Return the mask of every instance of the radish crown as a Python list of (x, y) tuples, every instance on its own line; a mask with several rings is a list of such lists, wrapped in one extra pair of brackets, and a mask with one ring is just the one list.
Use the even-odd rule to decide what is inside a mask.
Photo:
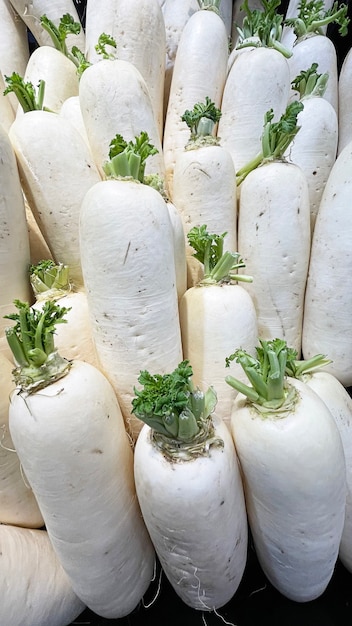
[(348, 5), (335, 1), (329, 10), (325, 8), (324, 0), (302, 0), (298, 6), (298, 12), (296, 17), (288, 18), (284, 19), (284, 24), (292, 28), (297, 39), (304, 37), (310, 34), (325, 34), (325, 27), (330, 24), (334, 23), (339, 25), (339, 34), (344, 37), (347, 33), (350, 20), (348, 16)]
[(322, 97), (325, 92), (329, 76), (329, 73), (320, 74), (316, 71), (318, 67), (318, 63), (312, 63), (311, 67), (306, 70), (302, 70), (298, 76), (291, 82), (292, 89), (298, 92), (300, 101), (304, 98), (312, 96)]
[(36, 89), (30, 81), (25, 82), (22, 76), (15, 72), (13, 72), (11, 76), (5, 76), (4, 78), (7, 86), (2, 95), (6, 95), (10, 93), (14, 93), (18, 101), (24, 112), (24, 113), (35, 110), (42, 110), (51, 111), (44, 106), (45, 80), (40, 80)]
[(250, 172), (260, 166), (268, 162), (276, 160), (283, 160), (285, 152), (296, 135), (300, 128), (297, 122), (298, 114), (303, 110), (304, 104), (300, 101), (296, 100), (288, 104), (285, 111), (277, 122), (273, 122), (274, 112), (271, 108), (264, 116), (264, 125), (262, 137), (262, 150), (257, 156), (236, 172), (236, 180), (238, 187)]
[(236, 45), (236, 49), (241, 49), (247, 47), (265, 47), (274, 48), (288, 59), (293, 53), (285, 47), (281, 42), (283, 27), (283, 15), (277, 12), (277, 9), (281, 4), (280, 0), (262, 0), (263, 10), (257, 9), (251, 10), (248, 3), (249, 0), (245, 0), (240, 8), (245, 14), (243, 18), (242, 25), (235, 24), (238, 34), (238, 39)]
[(32, 289), (37, 301), (38, 301), (44, 298), (57, 299), (68, 293), (71, 289), (69, 278), (69, 267), (62, 263), (56, 264), (51, 260), (43, 260), (35, 265), (31, 265), (29, 269), (29, 276)]
[(322, 354), (318, 354), (309, 359), (303, 360), (297, 360), (297, 351), (292, 348), (287, 348), (287, 355), (286, 372), (287, 376), (294, 378), (300, 379), (304, 379), (305, 375), (324, 367), (332, 362), (329, 358)]
[(197, 456), (208, 453), (210, 445), (222, 445), (221, 441), (214, 437), (211, 415), (216, 405), (216, 394), (212, 386), (204, 393), (192, 383), (193, 370), (190, 363), (186, 360), (181, 362), (173, 372), (168, 374), (151, 374), (145, 370), (140, 372), (138, 382), (142, 385), (142, 389), (134, 388), (135, 396), (132, 400), (132, 412), (138, 418), (151, 427), (152, 431), (153, 442), (162, 450), (164, 454), (173, 460), (189, 460)]
[(286, 377), (286, 369), (288, 354), (286, 342), (280, 339), (269, 341), (260, 340), (260, 345), (256, 347), (257, 357), (253, 356), (242, 349), (238, 349), (225, 360), (226, 367), (230, 366), (231, 361), (235, 361), (241, 365), (250, 383), (248, 385), (230, 375), (226, 376), (225, 380), (232, 387), (246, 396), (249, 402), (259, 411), (264, 414), (277, 411), (280, 413), (291, 410), (295, 401), (296, 393), (293, 387), (287, 384)]
[(215, 137), (214, 134), (215, 127), (221, 116), (221, 110), (215, 106), (215, 104), (207, 95), (204, 103), (196, 103), (192, 110), (186, 110), (180, 119), (187, 124), (190, 131), (190, 139), (186, 145), (186, 149), (192, 149), (200, 147), (204, 145), (219, 145), (219, 138)]
[(31, 392), (44, 387), (67, 374), (71, 365), (70, 361), (60, 356), (55, 348), (54, 339), (55, 330), (58, 323), (67, 322), (64, 318), (69, 309), (64, 307), (60, 307), (51, 301), (45, 302), (41, 310), (32, 309), (28, 303), (15, 299), (14, 303), (18, 312), (4, 316), (7, 319), (13, 320), (15, 324), (5, 330), (7, 341), (17, 365), (13, 372), (15, 382), (22, 390)]
[(204, 265), (204, 276), (199, 285), (217, 284), (221, 282), (241, 281), (248, 282), (252, 282), (252, 277), (236, 273), (238, 269), (246, 267), (238, 252), (223, 251), (224, 243), (224, 238), (227, 233), (217, 234), (208, 234), (206, 224), (199, 227), (194, 227), (187, 233), (188, 242), (195, 251), (193, 256)]
[(144, 183), (144, 178), (146, 161), (148, 157), (159, 152), (150, 142), (147, 132), (142, 131), (139, 136), (135, 136), (135, 142), (131, 141), (127, 142), (119, 133), (111, 140), (109, 148), (109, 159), (104, 163), (103, 168), (104, 172), (108, 178), (129, 178)]
[(200, 10), (211, 10), (215, 12), (219, 15), (220, 15), (220, 8), (221, 0), (197, 0)]

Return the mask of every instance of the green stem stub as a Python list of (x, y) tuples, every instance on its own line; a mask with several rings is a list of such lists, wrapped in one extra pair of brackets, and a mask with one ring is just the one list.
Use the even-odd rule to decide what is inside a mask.
[(217, 234), (209, 234), (206, 225), (198, 227), (194, 227), (188, 232), (187, 236), (189, 244), (194, 250), (194, 256), (204, 267), (204, 275), (199, 285), (208, 285), (236, 281), (252, 282), (252, 277), (236, 273), (238, 269), (246, 267), (238, 252), (224, 251), (224, 238), (227, 233)]
[(18, 73), (13, 72), (11, 76), (4, 76), (7, 86), (3, 93), (4, 96), (10, 93), (14, 93), (20, 105), (25, 113), (30, 111), (39, 110), (43, 110), (50, 111), (44, 106), (45, 80), (40, 80), (36, 89), (30, 81), (26, 82), (24, 80)]
[(209, 145), (219, 145), (219, 140), (214, 134), (215, 127), (221, 116), (221, 110), (215, 106), (215, 105), (207, 95), (204, 103), (199, 102), (195, 104), (192, 110), (186, 110), (180, 119), (187, 124), (190, 131), (190, 137), (188, 142), (185, 146), (187, 150)]
[(180, 363), (172, 373), (151, 375), (147, 370), (141, 371), (138, 381), (142, 387), (141, 389), (134, 388), (135, 396), (132, 401), (132, 412), (152, 429), (151, 436), (153, 444), (158, 447), (169, 460), (176, 461), (190, 460), (201, 455), (208, 455), (211, 445), (223, 445), (223, 441), (215, 436), (211, 415), (215, 408), (217, 399), (215, 392), (211, 386), (204, 394), (199, 388), (194, 386), (191, 380), (193, 371), (189, 363), (186, 359)]
[(23, 390), (31, 392), (44, 387), (67, 373), (72, 363), (59, 355), (54, 344), (54, 335), (57, 324), (65, 322), (64, 316), (69, 309), (57, 306), (54, 302), (49, 301), (45, 302), (41, 310), (31, 308), (28, 303), (15, 300), (14, 303), (18, 311), (17, 313), (9, 314), (4, 317), (15, 322), (13, 326), (6, 329), (5, 332), (8, 344), (12, 352), (16, 365), (13, 373), (16, 384)]
[(150, 143), (148, 134), (142, 130), (139, 136), (136, 136), (134, 141), (127, 142), (119, 133), (111, 140), (109, 148), (109, 159), (103, 165), (104, 172), (107, 178), (123, 178), (132, 179), (139, 182), (144, 183), (146, 161), (148, 157), (158, 153), (158, 150)]
[(325, 93), (329, 75), (328, 73), (321, 74), (317, 73), (318, 63), (313, 63), (307, 70), (302, 70), (291, 83), (292, 89), (297, 92), (298, 92), (300, 101), (301, 99), (309, 97), (322, 97)]
[(241, 365), (249, 381), (248, 385), (230, 375), (226, 376), (225, 381), (235, 389), (246, 396), (249, 403), (264, 416), (271, 414), (281, 417), (293, 409), (297, 396), (295, 389), (287, 383), (286, 374), (286, 368), (288, 353), (286, 342), (280, 339), (269, 341), (260, 340), (260, 345), (256, 347), (257, 357), (253, 356), (242, 349), (238, 349), (226, 359), (226, 367), (230, 366), (231, 361), (235, 361)]
[(241, 25), (235, 24), (238, 34), (238, 40), (236, 45), (236, 49), (240, 49), (248, 47), (261, 47), (274, 48), (288, 59), (293, 53), (281, 43), (283, 28), (283, 16), (277, 11), (281, 4), (280, 0), (262, 0), (262, 9), (250, 9), (248, 0), (244, 0), (240, 8), (245, 14)]

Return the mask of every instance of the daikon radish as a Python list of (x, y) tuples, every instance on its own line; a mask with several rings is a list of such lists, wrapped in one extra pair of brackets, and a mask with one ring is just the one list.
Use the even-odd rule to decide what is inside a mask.
[(193, 13), (184, 26), (179, 42), (175, 59), (167, 109), (165, 118), (163, 147), (165, 163), (165, 175), (166, 185), (171, 200), (173, 200), (172, 189), (173, 171), (177, 153), (183, 151), (189, 137), (189, 130), (182, 118), (185, 110), (192, 109), (195, 103), (204, 101), (205, 97), (209, 97), (216, 107), (220, 107), (226, 75), (228, 52), (228, 40), (225, 25), (216, 6), (217, 2), (213, 0), (211, 8), (207, 6)]
[(27, 201), (25, 200), (25, 207), (28, 231), (29, 238), (30, 254), (30, 263), (34, 265), (43, 259), (48, 259), (52, 258), (52, 256), (48, 246), (41, 232)]
[(243, 287), (247, 289), (253, 300), (256, 308), (258, 321), (258, 334), (261, 339), (269, 339), (274, 336), (284, 339), (300, 354), (302, 333), (304, 298), (308, 271), (311, 239), (310, 232), (310, 212), (308, 184), (305, 175), (299, 166), (282, 159), (282, 155), (299, 130), (297, 123), (297, 117), (304, 105), (299, 102), (292, 102), (277, 123), (272, 122), (272, 111), (266, 115), (262, 139), (263, 151), (250, 165), (237, 172), (240, 189), (240, 197), (238, 231), (238, 249), (246, 266), (246, 270), (253, 278), (253, 283), (243, 283)]
[(0, 123), (7, 132), (15, 118), (15, 113), (10, 101), (9, 102), (9, 98), (4, 95), (4, 91), (6, 90), (6, 85), (2, 74), (0, 70)]
[(118, 0), (102, 3), (95, 0), (88, 0), (86, 10), (86, 58), (93, 63), (99, 61), (99, 55), (95, 48), (100, 32), (108, 33), (116, 40), (116, 58), (130, 62), (137, 68), (145, 81), (149, 91), (155, 118), (161, 141), (163, 128), (163, 110), (164, 84), (166, 57), (166, 40), (165, 27), (162, 10), (157, 0)]
[[(207, 233), (206, 226), (198, 228), (194, 227), (188, 234), (189, 241), (193, 247), (195, 255), (204, 268), (204, 278), (195, 286), (187, 289), (180, 301), (179, 307), (182, 342), (184, 358), (192, 363), (194, 384), (202, 388), (213, 385), (217, 393), (217, 402), (216, 413), (229, 427), (232, 403), (236, 393), (225, 381), (226, 371), (225, 359), (235, 343), (254, 355), (258, 334), (256, 309), (250, 295), (237, 281), (250, 280), (249, 276), (238, 274), (238, 269), (244, 267), (238, 253), (229, 251), (223, 252), (224, 235), (212, 235)], [(235, 365), (236, 376), (241, 377), (242, 371), (241, 367)]]
[[(58, 24), (63, 15), (70, 15), (76, 23), (80, 23), (80, 19), (75, 4), (72, 0), (51, 0), (49, 4), (46, 0), (32, 0), (29, 4), (27, 0), (10, 0), (11, 4), (33, 35), (36, 41), (39, 46), (46, 45), (52, 45), (52, 40), (49, 34), (41, 26), (40, 18), (45, 14), (54, 24)], [(67, 36), (67, 44), (70, 50), (71, 44), (78, 46), (79, 50), (84, 50), (85, 46), (85, 35), (82, 28), (79, 35), (73, 34)]]
[[(296, 18), (299, 14), (301, 6), (301, 0), (289, 0), (286, 7), (285, 16), (285, 20)], [(282, 37), (282, 41), (285, 45), (291, 49), (295, 41), (296, 36), (292, 27), (285, 24), (283, 30)], [(329, 11), (333, 8), (334, 0), (324, 0), (321, 5), (322, 10)], [(328, 24), (321, 23), (320, 28), (322, 35), (327, 33)]]
[(87, 193), (82, 202), (80, 222), (80, 244), (83, 275), (91, 314), (93, 335), (99, 360), (104, 371), (115, 389), (126, 424), (133, 440), (137, 437), (142, 423), (131, 415), (133, 387), (141, 368), (149, 368), (164, 372), (178, 364), (182, 353), (173, 243), (173, 230), (166, 202), (160, 193), (143, 182), (147, 156), (156, 149), (150, 144), (147, 133), (141, 133), (135, 143), (126, 141), (118, 135), (112, 140), (109, 154), (110, 160), (104, 164), (108, 179), (94, 185)]
[(346, 389), (334, 375), (324, 370), (329, 361), (322, 355), (316, 355), (309, 360), (296, 360), (294, 353), (288, 361), (287, 371), (288, 375), (301, 380), (316, 392), (323, 400), (329, 409), (339, 430), (344, 450), (346, 465), (346, 476), (347, 490), (345, 516), (345, 521), (339, 549), (339, 557), (345, 567), (352, 573), (352, 449), (351, 429), (352, 425), (352, 398)]
[(321, 351), (332, 361), (325, 369), (335, 375), (344, 386), (352, 386), (352, 321), (350, 312), (352, 305), (352, 253), (350, 232), (352, 227), (350, 205), (352, 182), (352, 142), (350, 142), (338, 156), (333, 166), (326, 184), (317, 215), (313, 237), (304, 306), (302, 344), (303, 357), (306, 361)]
[(78, 360), (71, 362), (60, 355), (54, 344), (55, 326), (64, 319), (66, 309), (48, 301), (42, 311), (36, 311), (23, 302), (15, 301), (18, 313), (11, 314), (16, 326), (7, 331), (7, 339), (18, 365), (14, 372), (16, 391), (12, 394), (9, 412), (10, 433), (25, 473), (38, 502), (52, 546), (71, 583), (73, 591), (96, 614), (109, 619), (124, 617), (135, 609), (150, 584), (154, 567), (154, 551), (143, 522), (136, 497), (133, 473), (133, 452), (125, 430), (124, 423), (114, 390), (104, 375), (91, 364)]
[[(0, 0), (0, 71), (3, 77), (17, 71), (22, 77), (30, 56), (29, 49), (27, 29), (23, 21), (17, 14), (9, 0)], [(7, 99), (14, 112), (16, 111), (18, 104), (17, 100), (13, 94)]]
[(326, 182), (336, 158), (338, 139), (338, 118), (334, 108), (327, 99), (323, 97), (329, 77), (325, 74), (317, 74), (317, 64), (313, 63), (306, 71), (302, 71), (293, 82), (293, 86), (299, 95), (299, 99), (304, 105), (303, 111), (299, 112), (297, 120), (300, 129), (284, 155), (285, 158), (299, 166), (305, 174), (308, 183), (311, 219), (311, 233), (313, 233), (316, 217)]
[(97, 357), (93, 339), (87, 297), (84, 288), (77, 290), (70, 282), (69, 267), (60, 263), (56, 265), (52, 260), (41, 260), (40, 262), (30, 267), (30, 280), (33, 292), (36, 300), (32, 307), (41, 311), (46, 301), (54, 301), (67, 310), (66, 317), (66, 323), (58, 326), (55, 333), (56, 347), (69, 361), (74, 359), (88, 362), (99, 368), (99, 362)]
[(46, 531), (44, 530), (21, 528), (9, 525), (0, 525), (0, 566), (3, 573), (1, 577), (0, 592), (2, 598), (1, 607), (1, 621), (3, 626), (36, 626), (68, 626), (81, 614), (85, 607), (83, 602), (74, 594), (69, 580), (58, 560)]
[(81, 109), (79, 95), (75, 95), (67, 98), (63, 103), (59, 111), (59, 115), (70, 121), (80, 133), (90, 149), (90, 147)]
[(80, 80), (79, 95), (82, 114), (91, 150), (98, 168), (103, 176), (103, 170), (102, 165), (109, 151), (109, 146), (111, 139), (117, 133), (123, 136), (127, 141), (131, 141), (142, 132), (147, 132), (153, 144), (159, 151), (147, 161), (147, 173), (157, 173), (164, 179), (164, 162), (159, 134), (147, 85), (138, 69), (130, 62), (117, 59), (103, 59), (84, 70)]
[(352, 139), (352, 110), (350, 104), (352, 97), (352, 47), (344, 59), (340, 72), (338, 82), (338, 155), (342, 150)]
[[(190, 136), (183, 151), (178, 151), (175, 160), (173, 179), (173, 202), (182, 216), (185, 238), (192, 228), (206, 224), (212, 233), (221, 234), (225, 229), (227, 234), (225, 249), (234, 251), (237, 246), (237, 203), (236, 174), (231, 155), (226, 149), (221, 146), (219, 141), (214, 135), (216, 125), (221, 116), (221, 110), (215, 107), (214, 103), (207, 97), (204, 103), (198, 103), (190, 110), (186, 110), (182, 117), (189, 129)], [(186, 238), (186, 254), (188, 273), (188, 287), (194, 286), (202, 277), (203, 267), (194, 256)]]
[[(324, 0), (301, 0), (297, 16), (285, 20), (286, 25), (291, 26), (296, 37), (292, 49), (292, 54), (288, 61), (292, 81), (298, 74), (313, 63), (317, 63), (320, 72), (329, 74), (329, 80), (323, 96), (327, 99), (338, 114), (338, 72), (336, 48), (333, 42), (325, 33), (326, 24), (337, 23), (340, 27), (339, 31), (342, 35), (347, 33), (347, 5), (335, 2), (330, 9), (324, 10)], [(296, 92), (291, 89), (290, 100), (297, 97)]]
[(276, 9), (278, 2), (274, 0), (265, 11), (257, 11), (248, 12), (247, 19), (252, 29), (251, 46), (246, 52), (247, 39), (238, 43), (236, 50), (242, 50), (230, 67), (225, 84), (221, 106), (222, 115), (219, 121), (217, 133), (223, 146), (229, 151), (233, 159), (236, 170), (241, 168), (258, 154), (260, 150), (264, 115), (270, 109), (274, 110), (275, 120), (279, 119), (286, 109), (290, 87), (290, 75), (287, 57), (289, 53), (285, 51), (271, 31), (280, 30), (280, 23), (276, 25), (277, 17)]
[(9, 131), (10, 139), (17, 158), (23, 190), (36, 220), (53, 256), (54, 260), (69, 265), (72, 282), (77, 288), (83, 285), (79, 245), (79, 217), (81, 202), (87, 190), (101, 178), (84, 139), (69, 121), (54, 113), (39, 110), (30, 111), (16, 118)]
[(217, 396), (211, 387), (205, 392), (194, 386), (191, 380), (193, 367), (185, 360), (171, 374), (155, 375), (143, 370), (138, 379), (143, 388), (134, 390), (133, 411), (144, 423), (135, 447), (134, 466), (137, 493), (143, 516), (163, 569), (176, 594), (189, 606), (200, 611), (215, 611), (231, 600), (241, 581), (247, 557), (247, 523), (243, 489), (236, 453), (230, 434), (222, 421), (213, 412)]
[(344, 523), (346, 495), (346, 468), (343, 446), (338, 429), (331, 413), (322, 399), (303, 382), (285, 376), (287, 352), (286, 343), (278, 339), (268, 342), (261, 341), (256, 359), (238, 349), (228, 358), (238, 360), (248, 377), (249, 384), (245, 385), (230, 375), (225, 379), (239, 391), (234, 401), (231, 418), (231, 428), (242, 471), (248, 518), (256, 553), (264, 573), (273, 586), (284, 596), (296, 602), (309, 602), (321, 596), (330, 582), (337, 560)]
[(39, 528), (43, 526), (44, 522), (34, 495), (23, 472), (9, 432), (9, 407), (11, 394), (14, 388), (12, 372), (14, 365), (13, 360), (10, 360), (0, 351), (0, 524), (11, 524), (23, 527), (34, 528)]
[(14, 150), (6, 130), (0, 124), (0, 186), (2, 198), (0, 205), (0, 282), (1, 286), (0, 293), (0, 336), (2, 336), (6, 325), (2, 316), (13, 309), (13, 300), (17, 297), (30, 300), (32, 296), (28, 276), (28, 268), (30, 261), (29, 237), (27, 228), (25, 207), (19, 174)]

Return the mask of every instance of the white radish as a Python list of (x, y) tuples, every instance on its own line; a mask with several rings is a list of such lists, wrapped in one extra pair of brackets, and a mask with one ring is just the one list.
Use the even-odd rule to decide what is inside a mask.
[[(246, 272), (253, 277), (253, 283), (243, 283), (255, 303), (258, 319), (258, 334), (261, 339), (270, 339), (275, 336), (284, 339), (300, 353), (302, 333), (304, 299), (308, 270), (311, 238), (310, 233), (310, 212), (308, 184), (305, 175), (298, 165), (279, 159), (269, 159), (252, 170), (240, 184), (240, 198), (238, 232), (238, 248), (246, 266)], [(297, 128), (294, 121), (300, 109), (298, 102), (291, 104), (284, 116), (272, 126), (271, 130), (278, 130), (282, 123), (286, 120), (282, 128), (283, 134), (275, 132), (272, 136), (276, 138), (279, 146), (283, 147), (282, 140), (290, 125), (290, 131), (294, 133)], [(270, 121), (265, 123), (263, 137), (270, 131)], [(297, 104), (297, 112), (290, 108)]]
[[(42, 79), (45, 83), (44, 102), (44, 106), (54, 112), (58, 113), (62, 105), (67, 98), (78, 95), (79, 89), (79, 78), (77, 72), (77, 68), (73, 62), (60, 51), (53, 47), (49, 46), (40, 46), (33, 51), (26, 66), (23, 78), (25, 82), (31, 82), (35, 88)], [(18, 114), (23, 114), (21, 107), (18, 110)]]
[(240, 169), (260, 152), (264, 115), (270, 109), (274, 109), (275, 119), (279, 119), (286, 109), (290, 87), (290, 74), (287, 60), (283, 54), (276, 49), (261, 46), (253, 48), (238, 55), (230, 70), (226, 80), (221, 107), (222, 114), (219, 121), (217, 134), (223, 147), (227, 149), (232, 156), (236, 170)]
[(342, 64), (339, 76), (338, 85), (338, 155), (342, 150), (352, 139), (352, 113), (350, 104), (352, 97), (352, 47), (347, 53)]
[[(57, 352), (52, 335), (65, 310), (50, 302), (43, 312), (36, 312), (19, 302), (18, 326), (6, 336), (15, 356), (23, 355), (15, 372), (16, 392), (12, 394), (9, 412), (9, 426), (14, 445), (39, 505), (51, 543), (76, 595), (95, 613), (110, 620), (130, 614), (138, 604), (150, 584), (154, 567), (154, 552), (141, 516), (135, 492), (133, 472), (133, 454), (115, 392), (106, 377), (91, 364), (81, 361), (68, 362)], [(29, 323), (33, 332), (30, 343), (23, 343), (23, 330)]]
[(167, 201), (167, 206), (172, 227), (175, 265), (176, 284), (178, 299), (180, 300), (187, 288), (187, 269), (186, 246), (183, 223), (179, 212), (175, 205), (169, 201)]
[(71, 285), (69, 278), (69, 268), (62, 264), (55, 265), (54, 261), (42, 260), (37, 265), (31, 266), (30, 275), (30, 280), (36, 301), (31, 306), (40, 311), (46, 302), (51, 300), (68, 309), (65, 319), (66, 323), (59, 325), (56, 330), (55, 341), (57, 349), (66, 359), (86, 361), (99, 368), (99, 362), (97, 357), (92, 333), (89, 308), (86, 293), (83, 288), (77, 289)]
[[(230, 152), (222, 146), (212, 133), (221, 113), (210, 100), (206, 99), (205, 104), (197, 102), (191, 111), (185, 111), (182, 117), (190, 129), (190, 138), (183, 151), (178, 151), (175, 160), (173, 179), (173, 189), (172, 193), (173, 201), (181, 215), (186, 238), (192, 228), (206, 224), (210, 232), (220, 235), (226, 230), (225, 248), (232, 251), (237, 249), (237, 193), (235, 168)], [(187, 283), (189, 287), (193, 286), (201, 280), (203, 267), (194, 256), (192, 248), (186, 244), (186, 253), (188, 276)]]
[(316, 64), (314, 64), (306, 71), (302, 71), (300, 75), (296, 77), (295, 86), (300, 96), (300, 100), (305, 107), (298, 115), (297, 121), (300, 129), (284, 155), (287, 159), (300, 167), (306, 176), (308, 184), (311, 220), (311, 233), (313, 233), (316, 217), (326, 182), (336, 158), (338, 139), (338, 119), (336, 111), (327, 99), (323, 97), (328, 79), (328, 75), (316, 74)]
[(79, 245), (79, 217), (81, 202), (87, 190), (101, 178), (83, 138), (70, 122), (59, 115), (45, 111), (30, 111), (17, 118), (8, 132), (17, 158), (23, 189), (35, 218), (55, 260), (69, 265), (73, 283), (77, 287), (82, 286), (82, 276)]
[(307, 360), (321, 351), (332, 361), (325, 369), (335, 375), (344, 386), (352, 386), (352, 331), (350, 310), (352, 306), (352, 253), (350, 232), (351, 228), (351, 213), (349, 209), (352, 183), (352, 143), (350, 142), (338, 156), (333, 166), (326, 184), (317, 215), (313, 236), (304, 307), (302, 346), (303, 357)]
[[(260, 400), (259, 383), (248, 388), (248, 393), (239, 393), (234, 400), (231, 418), (231, 428), (243, 475), (248, 518), (256, 553), (264, 573), (272, 585), (285, 597), (296, 602), (309, 602), (321, 596), (331, 580), (337, 560), (344, 522), (346, 495), (346, 468), (343, 448), (339, 431), (329, 410), (324, 402), (314, 391), (298, 380), (284, 377), (284, 361), (279, 352), (270, 356), (270, 365), (267, 356), (261, 370), (252, 365), (250, 359), (246, 365), (250, 377), (253, 368), (265, 384), (264, 389), (273, 391), (264, 399)], [(241, 362), (245, 363), (248, 357), (240, 355)], [(268, 365), (267, 374), (261, 375)], [(282, 387), (282, 393), (276, 386)]]
[(100, 59), (95, 47), (102, 32), (114, 37), (116, 44), (116, 58), (130, 62), (139, 70), (147, 85), (150, 95), (156, 122), (161, 140), (163, 127), (163, 110), (164, 84), (166, 57), (166, 40), (164, 19), (158, 0), (118, 0), (102, 3), (95, 0), (88, 0), (86, 8), (86, 56), (89, 61), (94, 63)]
[(192, 109), (195, 103), (204, 101), (207, 96), (213, 101), (216, 107), (220, 107), (226, 75), (228, 52), (228, 42), (225, 24), (219, 14), (213, 10), (201, 9), (192, 14), (184, 26), (179, 42), (175, 59), (167, 109), (165, 118), (163, 147), (164, 151), (166, 185), (172, 201), (172, 183), (174, 166), (177, 153), (183, 151), (189, 136), (189, 131), (185, 122), (181, 118), (186, 109)]
[(147, 132), (158, 153), (151, 156), (147, 164), (147, 173), (156, 173), (164, 177), (164, 162), (160, 138), (155, 118), (149, 91), (146, 83), (140, 72), (131, 62), (115, 59), (104, 59), (89, 67), (83, 72), (80, 82), (79, 95), (82, 114), (91, 150), (99, 171), (103, 174), (103, 163), (108, 157), (109, 145), (112, 137), (119, 133), (128, 141), (132, 140), (143, 131)]
[(81, 109), (79, 95), (75, 95), (67, 98), (63, 103), (59, 111), (59, 115), (70, 121), (74, 126), (80, 133), (90, 149), (90, 147), (84, 122)]
[(302, 361), (294, 362), (290, 375), (302, 381), (315, 391), (328, 407), (334, 419), (340, 434), (344, 451), (346, 466), (346, 482), (347, 490), (344, 526), (339, 549), (339, 557), (345, 567), (352, 573), (352, 545), (351, 541), (352, 535), (352, 447), (351, 443), (352, 413), (352, 399), (350, 393), (334, 375), (319, 368), (327, 364), (323, 357), (319, 365), (319, 361), (322, 355), (318, 355), (309, 361)]
[[(61, 19), (65, 14), (69, 14), (75, 21), (80, 24), (80, 18), (73, 0), (53, 0), (49, 3), (45, 0), (32, 0), (29, 4), (27, 0), (10, 0), (11, 4), (25, 24), (31, 32), (39, 46), (46, 45), (52, 45), (51, 37), (48, 34), (42, 27), (40, 20), (44, 14), (57, 26)], [(85, 45), (85, 35), (82, 28), (79, 35), (67, 35), (67, 44), (69, 49), (74, 45), (84, 52)]]
[[(134, 468), (137, 493), (143, 516), (164, 572), (177, 595), (191, 608), (201, 611), (215, 611), (232, 599), (241, 581), (247, 558), (247, 522), (242, 483), (235, 448), (227, 427), (216, 415), (209, 416), (206, 399), (202, 417), (196, 420), (200, 429), (199, 433), (183, 441), (181, 436), (168, 437), (159, 433), (157, 423), (154, 428), (149, 427), (147, 415), (135, 447)], [(190, 408), (194, 401), (198, 409), (204, 395), (199, 389), (191, 389), (186, 409), (190, 421), (196, 417)], [(179, 429), (181, 429), (181, 408), (172, 410), (173, 403), (163, 396), (164, 403), (174, 414), (179, 413)], [(183, 383), (177, 383), (180, 396), (184, 388)], [(143, 409), (140, 404), (136, 414), (140, 416)], [(151, 401), (158, 400), (157, 390)], [(182, 363), (176, 371), (183, 369)], [(151, 387), (149, 380), (146, 386)]]
[(74, 594), (70, 582), (61, 565), (53, 549), (47, 532), (43, 530), (24, 528), (0, 524), (0, 537), (1, 569), (4, 575), (1, 577), (0, 592), (2, 598), (1, 609), (1, 618), (3, 626), (22, 626), (25, 620), (26, 626), (68, 626), (81, 614), (85, 607), (84, 603)]
[(136, 438), (142, 424), (131, 415), (131, 403), (134, 385), (140, 369), (149, 368), (163, 372), (179, 363), (182, 353), (178, 308), (173, 239), (174, 235), (167, 205), (161, 194), (150, 186), (127, 177), (120, 179), (108, 179), (94, 185), (87, 193), (82, 202), (80, 224), (80, 243), (83, 274), (91, 315), (93, 334), (99, 360), (104, 371), (115, 388), (124, 417), (132, 438)]
[(3, 335), (4, 328), (9, 324), (2, 317), (13, 309), (13, 299), (18, 298), (29, 301), (32, 297), (28, 275), (28, 269), (30, 258), (29, 237), (27, 227), (25, 207), (18, 168), (14, 150), (6, 130), (0, 125), (0, 187), (2, 191), (2, 196), (0, 206), (0, 274), (1, 278), (0, 305), (0, 334)]
[(6, 85), (2, 74), (0, 70), (0, 123), (4, 129), (8, 132), (11, 125), (15, 118), (15, 113), (8, 96), (4, 95)]
[[(17, 14), (9, 0), (0, 0), (0, 71), (3, 77), (10, 75), (15, 72), (23, 76), (27, 64), (30, 56), (29, 49), (27, 29), (23, 21)], [(17, 100), (12, 93), (8, 99), (14, 111), (17, 109)]]
[(23, 527), (34, 528), (39, 528), (43, 526), (44, 522), (34, 495), (23, 472), (9, 432), (9, 407), (11, 394), (14, 388), (12, 372), (14, 365), (13, 360), (10, 360), (0, 351), (0, 524), (11, 524)]

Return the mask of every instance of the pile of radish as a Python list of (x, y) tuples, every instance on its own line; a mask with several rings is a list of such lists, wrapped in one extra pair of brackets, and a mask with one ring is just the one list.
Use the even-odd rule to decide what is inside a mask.
[[(118, 619), (136, 611), (160, 567), (178, 596), (195, 611), (218, 612), (235, 596), (246, 566), (249, 535), (266, 578), (283, 596), (300, 603), (318, 598), (328, 586), (339, 558), (352, 574), (352, 320), (352, 225), (349, 207), (352, 189), (352, 48), (339, 68), (336, 48), (327, 35), (328, 24), (336, 24), (342, 37), (350, 32), (346, 5), (328, 0), (290, 0), (282, 14), (280, 0), (105, 0), (104, 5), (88, 0), (82, 23), (73, 0), (31, 1), (0, 0), (0, 550), (1, 626), (67, 626), (87, 608), (103, 618)], [(37, 44), (30, 51), (28, 30)]]

